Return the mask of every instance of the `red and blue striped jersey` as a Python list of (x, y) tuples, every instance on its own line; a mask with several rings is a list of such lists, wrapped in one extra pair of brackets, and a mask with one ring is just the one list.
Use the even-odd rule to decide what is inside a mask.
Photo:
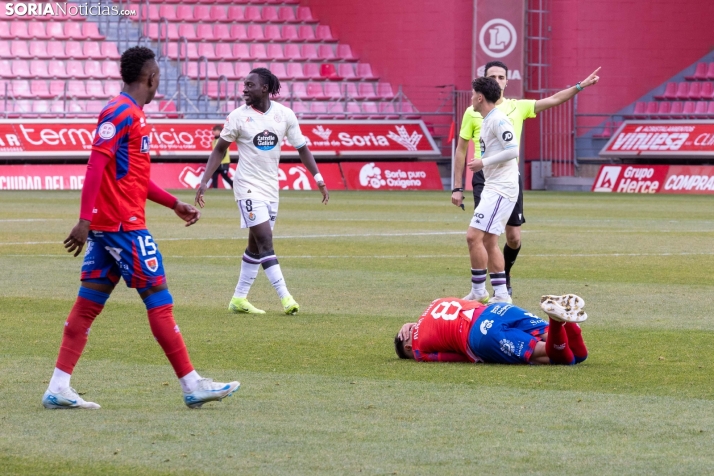
[(123, 92), (108, 103), (100, 113), (92, 149), (107, 155), (111, 159), (104, 172), (100, 189), (94, 208), (91, 229), (101, 231), (138, 230), (146, 228), (145, 219), (145, 204), (147, 199), (150, 176), (150, 128), (147, 124), (145, 114), (130, 95)]

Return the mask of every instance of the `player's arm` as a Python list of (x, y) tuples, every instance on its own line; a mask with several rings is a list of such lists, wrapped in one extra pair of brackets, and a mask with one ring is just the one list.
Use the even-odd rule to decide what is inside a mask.
[(297, 149), (300, 159), (303, 164), (313, 176), (323, 196), (322, 203), (327, 204), (329, 200), (329, 194), (322, 176), (319, 172), (315, 159), (307, 145), (305, 145)]
[(475, 173), (479, 172), (484, 166), (488, 166), (501, 164), (513, 159), (518, 158), (519, 152), (519, 145), (517, 139), (516, 141), (512, 124), (507, 120), (503, 120), (491, 130), (497, 136), (500, 143), (503, 148), (502, 152), (480, 159), (475, 159), (468, 164), (469, 168)]
[(194, 207), (181, 201), (170, 193), (160, 187), (154, 182), (150, 180), (149, 182), (148, 195), (149, 200), (173, 210), (176, 214), (178, 216), (186, 222), (186, 226), (190, 226), (198, 221), (200, 217), (200, 212)]
[(470, 360), (467, 356), (457, 353), (445, 352), (423, 353), (419, 352), (415, 352), (414, 355), (415, 360), (422, 362), (470, 362)]
[(80, 254), (87, 239), (93, 215), (94, 206), (98, 196), (104, 171), (111, 159), (108, 155), (97, 150), (92, 150), (88, 163), (81, 194), (80, 207), (80, 215), (78, 223), (74, 226), (69, 235), (64, 241), (64, 246), (69, 253), (75, 252), (75, 257)]
[(459, 136), (455, 153), (455, 157), (453, 171), (453, 180), (454, 188), (451, 199), (453, 204), (456, 206), (462, 206), (463, 202), (464, 175), (466, 162), (466, 156), (468, 151), (469, 139), (465, 139)]
[(597, 74), (601, 68), (599, 66), (594, 72), (585, 79), (579, 82), (580, 89), (577, 85), (560, 91), (549, 97), (535, 101), (534, 112), (537, 114), (543, 111), (561, 104), (573, 98), (578, 92), (587, 87), (595, 84), (599, 81), (599, 77)]
[(196, 192), (195, 201), (202, 209), (205, 206), (204, 195), (207, 189), (208, 180), (212, 177), (213, 173), (218, 169), (231, 143), (220, 137), (217, 141), (216, 145), (209, 156), (204, 173), (202, 177), (201, 182)]

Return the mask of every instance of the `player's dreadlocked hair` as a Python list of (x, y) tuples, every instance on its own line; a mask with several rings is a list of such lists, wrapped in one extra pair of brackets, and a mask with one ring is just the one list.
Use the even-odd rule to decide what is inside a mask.
[(155, 54), (151, 49), (140, 46), (136, 46), (128, 49), (121, 55), (120, 64), (120, 72), (122, 80), (125, 84), (131, 84), (137, 81), (145, 64), (149, 61), (155, 59)]
[(508, 72), (508, 68), (503, 62), (499, 61), (491, 61), (486, 64), (484, 70), (484, 76), (487, 76), (488, 70), (492, 67), (500, 67), (504, 69), (506, 73)]
[(400, 359), (409, 359), (409, 357), (406, 353), (404, 347), (404, 341), (403, 341), (399, 338), (399, 334), (395, 335), (394, 344), (396, 353)]
[(258, 75), (261, 79), (262, 83), (268, 86), (268, 93), (272, 96), (278, 96), (280, 91), (281, 86), (279, 80), (269, 69), (265, 68), (256, 68), (250, 71), (250, 74), (254, 73)]

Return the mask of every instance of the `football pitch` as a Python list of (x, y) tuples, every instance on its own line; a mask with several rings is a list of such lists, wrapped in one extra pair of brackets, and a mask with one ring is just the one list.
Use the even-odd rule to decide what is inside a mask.
[[(274, 243), (289, 289), (302, 308), (297, 316), (283, 316), (276, 294), (261, 271), (248, 299), (268, 314), (261, 316), (230, 315), (226, 309), (238, 277), (246, 237), (231, 193), (210, 191), (200, 223), (187, 229), (171, 211), (150, 203), (147, 223), (163, 255), (177, 320), (199, 374), (221, 381), (240, 380), (243, 387), (234, 396), (196, 411), (184, 407), (178, 382), (149, 329), (144, 306), (134, 291), (120, 284), (94, 324), (86, 350), (73, 375), (72, 387), (103, 408), (97, 411), (48, 411), (39, 403), (52, 372), (65, 319), (76, 297), (81, 259), (67, 256), (61, 244), (78, 217), (79, 192), (0, 192), (0, 474), (269, 474), (711, 474), (714, 463), (714, 210), (712, 197), (527, 192), (522, 252), (513, 271), (514, 303), (543, 316), (538, 305), (541, 294), (575, 293), (585, 298), (589, 319), (582, 326), (590, 357), (578, 366), (520, 366), (419, 363), (397, 359), (392, 341), (403, 322), (414, 321), (434, 298), (467, 295), (471, 280), (464, 234), (471, 214), (451, 205), (448, 192), (332, 192), (329, 205), (321, 206), (319, 192), (282, 192)], [(192, 192), (179, 194), (192, 204)]]

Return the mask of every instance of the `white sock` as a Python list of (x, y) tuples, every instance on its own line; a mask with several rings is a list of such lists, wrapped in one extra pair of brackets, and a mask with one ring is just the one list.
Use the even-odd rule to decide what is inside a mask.
[(234, 298), (246, 298), (252, 285), (258, 274), (260, 266), (260, 259), (255, 254), (249, 253), (247, 249), (243, 256), (241, 264), (241, 270), (238, 282), (234, 294)]
[(290, 294), (287, 289), (280, 265), (278, 264), (276, 258), (276, 264), (264, 269), (267, 277), (276, 291), (280, 299), (282, 299)]
[(182, 389), (184, 393), (190, 393), (195, 389), (198, 384), (198, 382), (201, 378), (199, 374), (194, 370), (188, 374), (183, 377), (179, 378)]
[(51, 379), (49, 385), (49, 390), (54, 393), (60, 393), (66, 389), (70, 387), (70, 382), (71, 374), (65, 372), (57, 368), (55, 368)]

